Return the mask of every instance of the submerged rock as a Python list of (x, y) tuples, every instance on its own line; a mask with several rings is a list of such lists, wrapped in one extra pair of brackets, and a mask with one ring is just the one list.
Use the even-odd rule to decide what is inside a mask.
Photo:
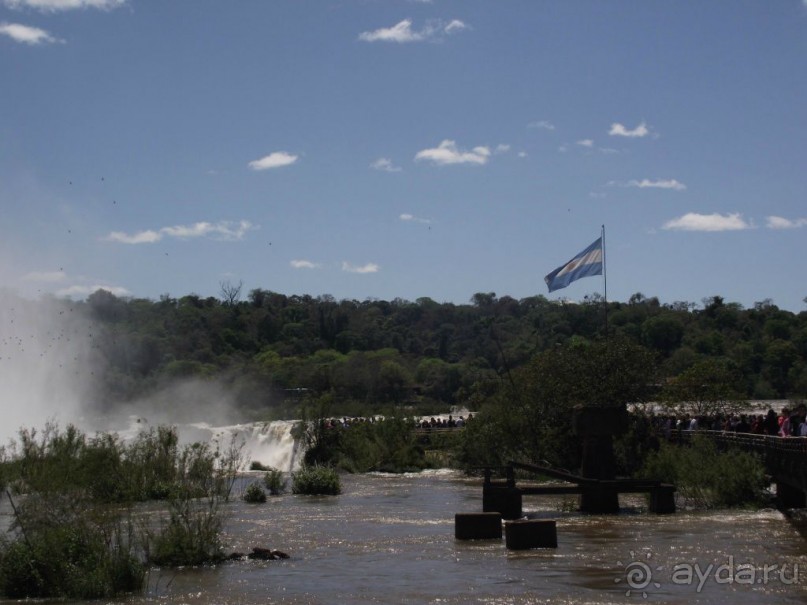
[(251, 560), (271, 560), (286, 559), (290, 558), (289, 555), (281, 551), (257, 547), (253, 547), (252, 552), (247, 555), (247, 558)]

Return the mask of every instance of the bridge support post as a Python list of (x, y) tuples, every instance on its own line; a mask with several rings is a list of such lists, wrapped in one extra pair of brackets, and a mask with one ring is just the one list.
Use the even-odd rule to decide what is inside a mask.
[(658, 514), (670, 514), (676, 512), (675, 493), (675, 489), (674, 485), (668, 484), (663, 484), (650, 492), (650, 498), (649, 511)]
[(619, 512), (618, 490), (603, 485), (603, 481), (600, 485), (591, 487), (583, 486), (583, 490), (579, 498), (580, 510), (582, 512), (594, 514), (615, 514)]
[(607, 485), (607, 481), (615, 479), (616, 466), (613, 448), (613, 437), (624, 432), (628, 422), (627, 410), (623, 407), (601, 406), (577, 406), (574, 411), (574, 431), (582, 440), (582, 454), (581, 475), (586, 478), (598, 480), (600, 485), (585, 486), (580, 498), (580, 512), (599, 514), (610, 514), (619, 512), (618, 490)]
[(522, 493), (518, 488), (501, 486), (483, 485), (483, 512), (496, 512), (500, 513), (502, 518), (510, 520), (521, 518), (523, 516), (522, 509)]
[(781, 481), (776, 482), (776, 494), (779, 506), (784, 509), (801, 508), (807, 508), (807, 495), (804, 490), (795, 487)]

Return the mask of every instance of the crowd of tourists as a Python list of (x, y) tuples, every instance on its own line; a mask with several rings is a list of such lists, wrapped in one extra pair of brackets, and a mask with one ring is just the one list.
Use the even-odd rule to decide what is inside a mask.
[(455, 418), (450, 414), (447, 419), (445, 418), (438, 418), (432, 417), (427, 420), (424, 416), (417, 425), (418, 428), (425, 429), (441, 429), (462, 428), (469, 422), (473, 420), (473, 414), (469, 412), (467, 419), (461, 415)]
[[(473, 414), (469, 413), (466, 419), (462, 414), (455, 418), (452, 414), (447, 417), (432, 417), (428, 418), (424, 417), (415, 423), (416, 428), (423, 429), (445, 429), (462, 428), (473, 419)], [(354, 417), (330, 418), (325, 420), (325, 429), (344, 429), (358, 424), (367, 423), (372, 424), (384, 418), (380, 416), (377, 417), (372, 416), (368, 417)]]
[(802, 403), (792, 409), (784, 408), (777, 414), (773, 409), (769, 409), (766, 414), (750, 414), (720, 415), (707, 416), (703, 415), (683, 416), (662, 416), (657, 418), (657, 423), (665, 437), (671, 438), (674, 431), (691, 430), (708, 430), (785, 437), (807, 437), (807, 406)]

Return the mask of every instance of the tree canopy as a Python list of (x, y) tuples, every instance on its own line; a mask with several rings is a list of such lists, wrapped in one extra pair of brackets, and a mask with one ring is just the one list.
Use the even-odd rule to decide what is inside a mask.
[[(610, 403), (617, 379), (641, 386), (634, 376), (617, 375), (604, 365), (591, 366), (581, 351), (594, 350), (605, 335), (604, 300), (594, 295), (580, 304), (552, 301), (540, 295), (518, 300), (491, 292), (474, 294), (467, 304), (439, 303), (426, 297), (415, 300), (336, 300), (332, 296), (286, 295), (263, 289), (252, 289), (242, 301), (240, 284), (222, 283), (220, 299), (189, 294), (176, 299), (166, 293), (157, 300), (119, 297), (100, 289), (83, 302), (59, 301), (57, 305), (40, 303), (43, 313), (55, 314), (67, 308), (94, 322), (93, 342), (104, 362), (99, 399), (121, 401), (143, 396), (179, 378), (223, 379), (236, 400), (258, 410), (304, 396), (330, 395), (334, 401), (392, 405), (430, 402), (437, 406), (476, 405), (499, 391), (512, 377), (513, 372), (531, 363), (544, 364), (550, 376), (556, 372), (555, 362), (580, 373), (599, 375), (598, 391), (589, 398)], [(747, 309), (716, 296), (705, 299), (700, 305), (687, 302), (664, 303), (638, 293), (625, 302), (607, 302), (609, 339), (653, 357), (659, 364), (655, 384), (683, 384), (706, 363), (718, 364), (731, 378), (732, 393), (744, 398), (779, 398), (807, 396), (807, 312), (795, 313), (782, 310), (766, 299)], [(556, 362), (552, 355), (535, 356), (562, 348), (572, 356)], [(638, 400), (643, 393), (623, 390)]]

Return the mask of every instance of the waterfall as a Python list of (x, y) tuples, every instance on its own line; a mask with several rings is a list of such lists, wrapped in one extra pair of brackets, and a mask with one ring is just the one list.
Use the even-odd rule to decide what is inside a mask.
[[(267, 467), (271, 467), (287, 473), (298, 470), (301, 466), (305, 449), (303, 444), (293, 437), (292, 430), (298, 421), (290, 420), (248, 423), (225, 426), (212, 426), (207, 423), (175, 424), (181, 444), (188, 444), (196, 442), (209, 443), (213, 449), (219, 448), (225, 451), (233, 442), (238, 445), (243, 444), (243, 462), (241, 470), (248, 470), (252, 462), (258, 462)], [(130, 416), (129, 421), (129, 429), (118, 432), (126, 439), (135, 437), (141, 430), (148, 430), (150, 423), (144, 417)]]
[(247, 470), (252, 462), (258, 462), (267, 467), (271, 467), (287, 473), (298, 470), (302, 462), (305, 447), (292, 436), (292, 430), (297, 422), (288, 420), (250, 423), (219, 427), (212, 427), (202, 423), (177, 427), (183, 441), (208, 441), (224, 449), (235, 439), (236, 444), (244, 443), (243, 453), (244, 461), (242, 470)]

